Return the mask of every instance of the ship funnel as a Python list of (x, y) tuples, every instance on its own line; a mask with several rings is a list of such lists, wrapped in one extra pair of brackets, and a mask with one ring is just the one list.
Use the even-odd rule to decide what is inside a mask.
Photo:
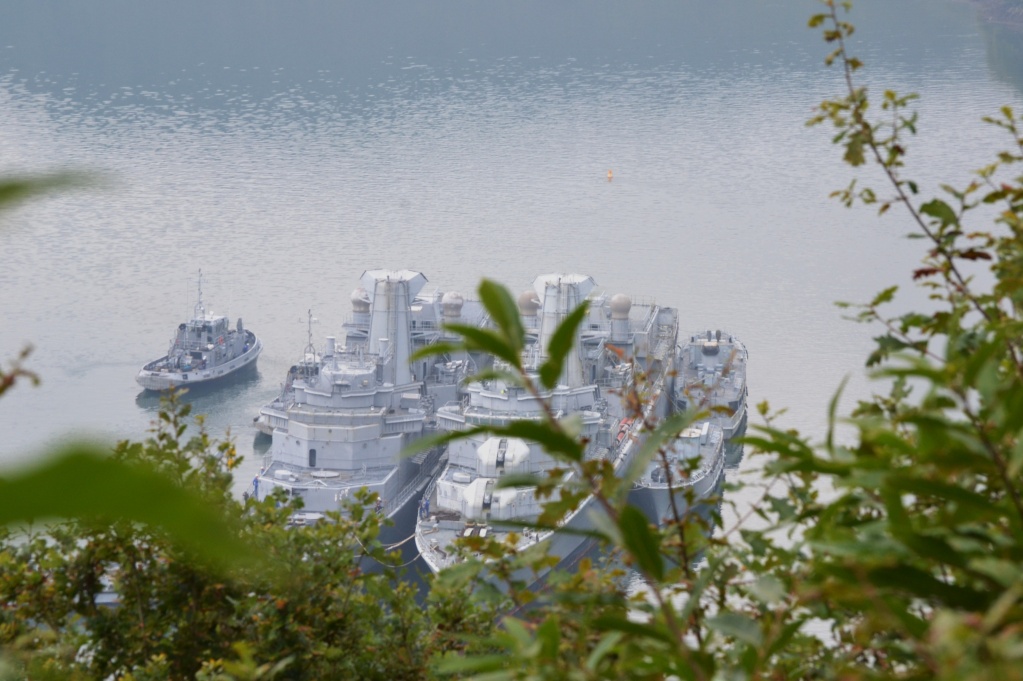
[(336, 338), (332, 336), (328, 336), (326, 339), (325, 357), (331, 357), (335, 355), (336, 349)]
[(370, 304), (369, 353), (381, 355), (392, 354), (392, 358), (385, 366), (382, 380), (397, 385), (407, 384), (413, 380), (409, 360), (411, 353), (411, 303), (428, 280), (422, 273), (408, 270), (369, 270), (362, 275), (361, 282), (367, 292)]
[[(578, 274), (549, 274), (537, 277), (533, 283), (533, 289), (537, 293), (541, 308), (539, 343), (544, 357), (546, 357), (546, 350), (557, 328), (567, 315), (583, 303), (596, 285), (592, 277)], [(579, 345), (577, 341), (564, 363), (560, 380), (571, 387), (578, 387), (585, 384), (583, 377), (582, 364), (579, 354)]]

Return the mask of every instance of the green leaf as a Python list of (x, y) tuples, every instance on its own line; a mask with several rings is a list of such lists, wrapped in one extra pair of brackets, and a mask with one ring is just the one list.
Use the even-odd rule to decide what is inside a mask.
[(801, 630), (806, 620), (805, 618), (797, 618), (784, 627), (781, 633), (772, 641), (763, 655), (764, 659), (769, 659), (778, 652), (786, 647), (795, 634)]
[(444, 446), (452, 441), (469, 437), (478, 433), (485, 433), (490, 431), (485, 427), (479, 427), (461, 431), (449, 431), (426, 436), (412, 440), (402, 451), (402, 456), (406, 458), (411, 457), (418, 453), (431, 449), (435, 447)]
[(986, 556), (971, 560), (968, 565), (972, 570), (985, 575), (996, 581), (1003, 587), (1008, 589), (1014, 586), (1019, 580), (1019, 566), (1014, 562), (1000, 559), (990, 556)]
[(958, 220), (952, 208), (946, 203), (939, 199), (932, 199), (932, 200), (920, 206), (920, 212), (935, 218), (944, 226), (957, 224)]
[(252, 549), (241, 540), (224, 517), (197, 495), (175, 484), (162, 475), (110, 459), (102, 449), (92, 445), (76, 444), (60, 449), (52, 460), (33, 470), (0, 479), (0, 526), (58, 518), (91, 521), (102, 519), (138, 522), (165, 531), (175, 543), (220, 566), (242, 565), (257, 558)]
[(1017, 477), (1023, 469), (1023, 438), (1019, 438), (1017, 441), (1010, 454), (1008, 472), (1011, 477)]
[(645, 639), (651, 639), (672, 645), (676, 643), (670, 633), (662, 625), (637, 622), (618, 615), (610, 614), (598, 616), (592, 623), (594, 628), (599, 631), (617, 631), (640, 640)]
[(870, 304), (871, 307), (876, 307), (891, 301), (898, 289), (898, 286), (892, 286), (885, 289), (876, 295)]
[(707, 620), (708, 627), (722, 634), (758, 648), (762, 643), (762, 633), (756, 622), (744, 615), (732, 612), (724, 612)]
[(915, 477), (908, 475), (893, 475), (888, 478), (888, 483), (896, 490), (921, 496), (932, 496), (947, 502), (952, 502), (976, 515), (978, 519), (982, 519), (994, 521), (1002, 517), (1002, 510), (988, 497), (952, 484)]
[(522, 487), (535, 487), (544, 479), (542, 475), (525, 473), (518, 474), (514, 473), (501, 475), (495, 486), (496, 489), (502, 489)]
[(864, 147), (866, 140), (864, 135), (858, 131), (849, 136), (845, 146), (846, 148), (844, 159), (848, 164), (854, 167), (860, 166), (865, 162)]
[(61, 189), (87, 185), (89, 181), (85, 175), (75, 173), (59, 173), (50, 175), (28, 178), (0, 180), (0, 209), (8, 207), (21, 200), (37, 195)]
[(625, 546), (641, 569), (658, 581), (662, 581), (664, 574), (664, 564), (659, 551), (660, 546), (657, 538), (651, 530), (646, 516), (634, 506), (628, 505), (622, 509), (618, 523)]
[(583, 447), (577, 440), (553, 428), (549, 423), (529, 420), (514, 421), (503, 427), (491, 427), (484, 430), (494, 434), (518, 438), (535, 442), (539, 444), (550, 454), (557, 458), (566, 459), (576, 462), (581, 461), (584, 452)]
[[(535, 530), (539, 532), (556, 531), (560, 534), (583, 537), (599, 541), (609, 540), (609, 534), (599, 529), (578, 529), (565, 525), (560, 526), (556, 523), (535, 522), (525, 521), (520, 519), (502, 520), (492, 518), (487, 522), (495, 527), (507, 529), (513, 531), (518, 531), (524, 528)], [(590, 511), (595, 515), (602, 511)], [(557, 502), (548, 502), (548, 506)]]
[(512, 617), (507, 617), (502, 620), (502, 625), (510, 638), (523, 647), (529, 646), (532, 642), (533, 638), (529, 630), (522, 620)]
[(521, 366), (521, 349), (512, 345), (504, 335), (495, 330), (460, 324), (443, 324), (445, 329), (457, 334), (463, 338), (463, 348), (469, 350), (476, 350), (490, 353), (516, 367)]
[(552, 336), (547, 349), (548, 359), (540, 368), (540, 376), (542, 384), (549, 390), (554, 388), (561, 374), (564, 360), (575, 344), (578, 327), (586, 317), (588, 310), (588, 302), (584, 301), (569, 314), (559, 325)]
[(991, 599), (989, 595), (969, 588), (943, 582), (927, 572), (907, 565), (899, 565), (888, 567), (881, 567), (870, 570), (867, 578), (877, 587), (899, 591), (922, 598), (935, 600), (951, 607), (975, 610), (986, 608), (990, 603)]
[(502, 333), (506, 343), (517, 354), (521, 353), (524, 346), (525, 333), (518, 308), (513, 298), (506, 288), (490, 280), (484, 279), (479, 286), (479, 292), (481, 301)]
[(536, 635), (538, 640), (541, 644), (541, 654), (546, 657), (552, 659), (557, 657), (559, 647), (561, 640), (560, 622), (556, 616), (550, 616), (544, 620), (536, 630)]
[(602, 659), (609, 655), (625, 636), (620, 632), (609, 632), (601, 638), (588, 657), (585, 664), (586, 669), (592, 672), (596, 670)]
[(749, 587), (749, 593), (759, 601), (767, 605), (771, 605), (780, 601), (784, 598), (787, 592), (783, 583), (778, 578), (768, 574), (764, 574), (755, 580)]
[[(465, 672), (476, 672), (476, 673), (501, 670), (507, 668), (508, 654), (497, 654), (473, 656), (461, 656), (450, 654), (441, 659), (437, 667), (437, 671), (444, 674), (457, 674)], [(507, 678), (512, 678), (510, 671)]]

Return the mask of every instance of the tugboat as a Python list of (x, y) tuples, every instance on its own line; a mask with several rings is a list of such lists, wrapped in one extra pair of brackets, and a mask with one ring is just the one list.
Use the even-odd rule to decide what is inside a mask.
[(166, 355), (148, 363), (139, 371), (136, 380), (144, 389), (155, 391), (162, 391), (177, 387), (215, 382), (255, 364), (262, 349), (262, 343), (253, 332), (244, 328), (241, 317), (237, 321), (235, 328), (231, 330), (228, 318), (208, 312), (202, 298), (202, 274), (200, 269), (198, 287), (198, 296), (192, 319), (179, 325)]

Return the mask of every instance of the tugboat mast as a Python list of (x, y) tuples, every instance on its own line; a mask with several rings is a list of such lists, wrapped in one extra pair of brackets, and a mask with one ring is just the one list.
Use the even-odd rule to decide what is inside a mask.
[(205, 318), (205, 311), (202, 300), (202, 273), (200, 267), (199, 271), (198, 284), (198, 298), (194, 310), (193, 318)]

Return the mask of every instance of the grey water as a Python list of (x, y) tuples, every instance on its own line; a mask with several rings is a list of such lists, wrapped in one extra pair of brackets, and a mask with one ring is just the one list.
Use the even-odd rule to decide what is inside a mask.
[[(840, 411), (871, 392), (863, 366), (875, 330), (844, 320), (834, 301), (865, 301), (892, 283), (904, 286), (896, 306), (927, 306), (908, 276), (922, 252), (898, 210), (879, 220), (872, 209), (845, 210), (827, 195), (854, 177), (880, 185), (876, 173), (844, 167), (828, 129), (803, 126), (817, 103), (841, 92), (840, 74), (822, 63), (828, 48), (805, 21), (819, 6), (811, 0), (512, 1), (508, 2), (284, 3), (264, 0), (158, 3), (98, 0), (89, 3), (0, 1), (0, 177), (72, 169), (91, 173), (95, 185), (28, 202), (0, 217), (0, 361), (33, 344), (28, 366), (42, 378), (38, 388), (24, 383), (0, 399), (0, 465), (5, 469), (30, 463), (65, 438), (142, 439), (159, 405), (133, 381), (141, 364), (164, 353), (174, 328), (191, 313), (197, 272), (202, 268), (209, 308), (244, 320), (266, 343), (257, 373), (190, 398), (214, 435), (233, 437), (245, 459), (236, 483), (240, 492), (263, 460), (251, 423), (260, 405), (270, 400), (306, 343), (306, 311), (312, 309), (316, 341), (339, 332), (361, 272), (376, 267), (424, 271), (432, 286), (471, 295), (484, 276), (521, 291), (541, 272), (582, 272), (609, 291), (642, 296), (679, 308), (684, 333), (722, 327), (748, 345), (750, 400), (788, 409), (778, 424), (822, 438), (828, 403), (844, 378), (849, 378)], [(1020, 37), (980, 23), (971, 4), (952, 0), (861, 0), (850, 19), (859, 27), (852, 45), (875, 95), (884, 89), (920, 93), (920, 137), (910, 141), (907, 171), (930, 193), (940, 181), (961, 185), (1007, 141), (979, 119), (1021, 101)]]

